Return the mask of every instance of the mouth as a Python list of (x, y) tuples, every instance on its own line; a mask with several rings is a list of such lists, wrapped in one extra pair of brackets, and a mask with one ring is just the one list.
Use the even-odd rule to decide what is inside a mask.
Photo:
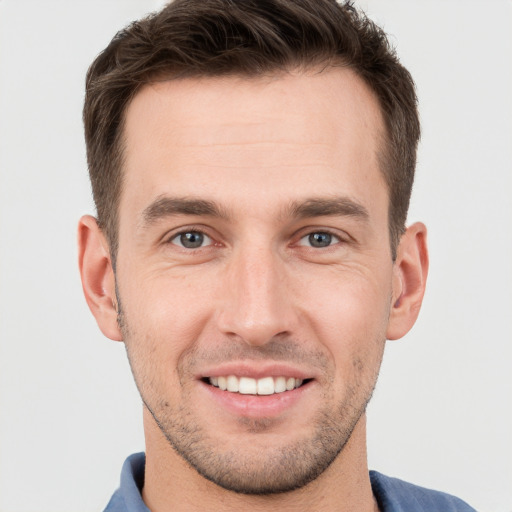
[(203, 390), (207, 392), (208, 402), (214, 404), (213, 414), (219, 414), (228, 413), (228, 417), (235, 418), (263, 419), (268, 420), (289, 417), (295, 411), (300, 411), (309, 410), (314, 401), (317, 376), (304, 369), (295, 367), (288, 364), (276, 363), (255, 364), (251, 362), (232, 362), (223, 364), (204, 370), (203, 374), (197, 376)]
[(293, 377), (277, 376), (268, 376), (260, 378), (254, 378), (243, 376), (239, 377), (235, 375), (227, 375), (225, 376), (206, 377), (202, 379), (205, 383), (224, 391), (246, 395), (262, 395), (266, 396), (283, 393), (287, 391), (292, 391), (301, 387), (308, 383), (313, 379), (305, 379)]

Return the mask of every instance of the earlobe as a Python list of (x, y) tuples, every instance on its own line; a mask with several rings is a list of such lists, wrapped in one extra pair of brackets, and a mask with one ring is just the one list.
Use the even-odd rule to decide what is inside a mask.
[(408, 228), (402, 237), (397, 252), (397, 258), (394, 265), (393, 290), (392, 304), (386, 337), (391, 340), (401, 338), (411, 329), (417, 319), (424, 295), (428, 270), (428, 253), (426, 239), (427, 231), (425, 225), (421, 223), (415, 223)]
[(99, 227), (95, 218), (87, 215), (80, 219), (78, 227), (78, 240), (79, 266), (84, 294), (88, 305), (97, 322), (98, 326), (105, 336), (116, 341), (122, 341), (122, 335), (117, 322), (117, 301), (115, 291), (115, 278), (107, 243), (103, 234)]

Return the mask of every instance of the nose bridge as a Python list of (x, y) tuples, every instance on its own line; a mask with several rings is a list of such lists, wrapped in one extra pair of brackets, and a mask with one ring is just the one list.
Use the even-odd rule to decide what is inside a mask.
[(286, 274), (284, 270), (284, 263), (282, 259), (268, 243), (248, 244), (235, 251), (227, 272), (227, 279), (225, 285), (225, 298), (220, 316), (220, 328), (226, 333), (235, 334), (246, 342), (253, 345), (263, 345), (279, 334), (285, 333), (291, 329), (292, 313), (291, 303), (287, 295)]

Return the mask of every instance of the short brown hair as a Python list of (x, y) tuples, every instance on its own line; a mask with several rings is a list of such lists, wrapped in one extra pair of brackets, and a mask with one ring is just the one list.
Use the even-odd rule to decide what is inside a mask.
[(116, 35), (106, 49), (94, 60), (87, 73), (85, 103), (83, 112), (89, 171), (99, 224), (108, 239), (112, 256), (115, 262), (118, 243), (118, 208), (122, 185), (123, 141), (123, 120), (126, 107), (141, 87), (157, 79), (166, 78), (236, 75), (248, 77), (296, 69), (308, 69), (320, 66), (345, 66), (355, 71), (367, 84), (379, 100), (386, 128), (385, 143), (380, 159), (382, 169), (389, 191), (389, 228), (393, 256), (404, 229), (416, 165), (416, 152), (420, 131), (414, 83), (409, 73), (400, 63), (384, 32), (349, 2), (340, 4), (333, 0), (175, 0), (160, 11), (130, 25)]

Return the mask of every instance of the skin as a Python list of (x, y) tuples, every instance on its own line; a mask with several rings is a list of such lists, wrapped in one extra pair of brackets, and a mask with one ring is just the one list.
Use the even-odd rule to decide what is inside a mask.
[[(412, 327), (421, 306), (428, 264), (425, 227), (419, 223), (409, 226), (399, 245), (395, 262), (391, 257), (388, 224), (388, 192), (377, 161), (385, 129), (377, 100), (363, 82), (349, 69), (329, 69), (322, 72), (292, 72), (271, 77), (173, 80), (145, 86), (126, 109), (124, 181), (120, 204), (119, 247), (115, 277), (107, 244), (93, 217), (82, 217), (79, 228), (80, 264), (85, 296), (102, 332), (111, 339), (124, 341), (136, 383), (143, 398), (147, 464), (143, 497), (150, 510), (269, 510), (375, 510), (366, 461), (365, 408), (376, 382), (386, 339), (400, 338)], [(287, 373), (307, 380), (303, 388), (262, 399), (221, 391), (205, 382), (205, 377), (232, 373), (258, 377)], [(201, 243), (195, 248), (182, 246), (186, 232)], [(314, 235), (327, 242), (322, 246), (311, 246)]]

